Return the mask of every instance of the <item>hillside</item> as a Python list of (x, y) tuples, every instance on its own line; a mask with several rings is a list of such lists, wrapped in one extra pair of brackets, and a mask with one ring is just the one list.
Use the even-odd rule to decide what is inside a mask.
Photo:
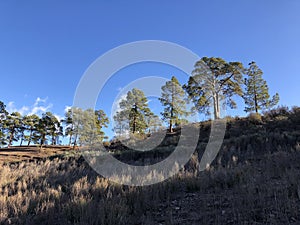
[[(179, 174), (161, 183), (149, 186), (137, 187), (122, 186), (111, 182), (100, 176), (79, 156), (68, 156), (3, 165), (0, 176), (0, 224), (142, 224), (300, 224), (300, 109), (287, 110), (282, 108), (267, 113), (262, 117), (255, 115), (245, 118), (227, 118), (227, 128), (224, 142), (220, 151), (210, 168), (202, 172), (197, 171), (197, 166), (207, 143), (210, 131), (210, 122), (204, 122), (192, 125), (201, 128), (197, 149), (191, 160)], [(148, 164), (162, 160), (172, 152), (180, 136), (180, 129), (173, 134), (168, 135), (155, 151), (145, 152), (134, 152), (123, 146), (118, 142), (112, 142), (108, 148), (120, 160), (138, 165)]]

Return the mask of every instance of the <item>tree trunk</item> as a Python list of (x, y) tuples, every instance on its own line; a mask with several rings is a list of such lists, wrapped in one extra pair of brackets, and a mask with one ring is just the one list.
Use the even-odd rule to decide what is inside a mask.
[(44, 133), (41, 138), (40, 144), (40, 148), (42, 148), (43, 144), (44, 146), (46, 136)]
[(257, 115), (258, 113), (258, 109), (257, 96), (255, 92), (255, 99), (254, 97), (255, 105), (255, 111)]
[(213, 97), (214, 111), (214, 117), (215, 121), (216, 119), (220, 119), (220, 115), (219, 102), (219, 98), (217, 93), (215, 93)]
[(28, 147), (30, 145), (32, 136), (33, 129), (30, 129), (30, 133), (28, 143)]
[(172, 133), (173, 132), (172, 125), (173, 127), (172, 120), (172, 119), (170, 119), (169, 124), (169, 132)]
[(14, 132), (13, 130), (10, 135), (8, 146), (8, 149), (11, 145), (13, 140)]
[(169, 132), (172, 133), (173, 131), (173, 127), (172, 129), (173, 125), (173, 115), (174, 117), (173, 112), (173, 107), (171, 107), (171, 115), (169, 123)]
[(56, 142), (54, 134), (52, 137), (52, 143), (50, 144), (55, 145), (56, 145)]
[(23, 140), (24, 138), (24, 134), (22, 134), (21, 139), (20, 146), (22, 146)]
[(79, 134), (76, 133), (73, 146), (73, 149), (75, 149), (77, 142), (77, 135)]
[(72, 138), (72, 134), (70, 134), (69, 142), (69, 146), (71, 146)]
[(257, 96), (256, 87), (254, 84), (254, 96), (255, 110), (256, 114), (258, 114), (258, 107)]
[(136, 123), (137, 125), (137, 120), (136, 122), (137, 118), (137, 106), (135, 103), (134, 110), (134, 118), (133, 129), (133, 133), (135, 133), (137, 128)]

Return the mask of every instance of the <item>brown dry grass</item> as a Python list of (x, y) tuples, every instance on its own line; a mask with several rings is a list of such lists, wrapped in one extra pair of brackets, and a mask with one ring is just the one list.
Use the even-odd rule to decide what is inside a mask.
[(0, 174), (0, 224), (104, 224), (108, 225), (123, 224), (217, 224), (300, 224), (300, 152), (279, 152), (267, 155), (257, 161), (230, 168), (217, 167), (197, 174), (183, 171), (178, 175), (162, 183), (150, 186), (140, 187), (134, 187), (122, 186), (111, 182), (95, 173), (86, 163), (83, 158), (71, 157), (42, 160), (34, 162), (25, 162), (3, 165)]
[(0, 163), (4, 163), (17, 162), (29, 160), (40, 159), (50, 157), (50, 156), (61, 155), (68, 153), (72, 153), (73, 148), (68, 146), (54, 146), (48, 145), (50, 146), (45, 146), (41, 148), (37, 146), (13, 146), (9, 148), (0, 148)]

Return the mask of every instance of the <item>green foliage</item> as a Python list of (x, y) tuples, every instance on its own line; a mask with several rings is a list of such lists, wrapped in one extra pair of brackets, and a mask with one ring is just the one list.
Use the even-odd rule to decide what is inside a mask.
[(39, 143), (41, 147), (42, 146), (48, 143), (48, 140), (50, 136), (51, 142), (54, 146), (57, 142), (57, 137), (58, 137), (63, 134), (62, 133), (62, 129), (60, 123), (56, 117), (50, 112), (45, 112), (39, 120), (38, 124), (36, 124), (36, 128), (34, 132), (34, 137), (33, 139), (35, 143)]
[(261, 69), (257, 66), (255, 62), (250, 62), (249, 67), (246, 71), (247, 79), (246, 77), (245, 82), (246, 90), (243, 96), (246, 105), (245, 110), (246, 112), (250, 112), (254, 111), (258, 114), (258, 111), (268, 109), (278, 104), (279, 100), (279, 95), (277, 92), (271, 99), (270, 97), (268, 87), (266, 82), (262, 77), (263, 73)]
[(158, 131), (162, 129), (163, 125), (159, 117), (153, 113), (152, 112), (150, 113), (145, 117), (148, 129), (148, 133), (153, 133)]
[(21, 114), (17, 112), (13, 112), (13, 113), (7, 115), (4, 124), (4, 129), (6, 130), (8, 143), (8, 147), (10, 147), (11, 146), (13, 141), (17, 141), (19, 137), (19, 132), (18, 132), (20, 127), (21, 127), (22, 118)]
[(64, 134), (65, 136), (69, 136), (69, 145), (70, 147), (72, 143), (72, 139), (74, 131), (73, 122), (72, 114), (72, 110), (71, 108), (69, 109), (65, 112), (65, 117), (62, 121), (65, 125), (65, 129)]
[(149, 116), (153, 115), (153, 114), (148, 106), (148, 101), (143, 92), (144, 91), (134, 88), (128, 92), (126, 98), (120, 101), (119, 105), (121, 110), (114, 115), (114, 119), (116, 124), (114, 128), (115, 132), (120, 136), (121, 136), (128, 132), (133, 133), (137, 133), (144, 134), (146, 130), (149, 126), (146, 121)]
[(78, 140), (80, 145), (85, 146), (89, 146), (98, 144), (102, 142), (104, 138), (106, 138), (103, 131), (102, 130), (103, 127), (107, 127), (108, 119), (105, 113), (101, 110), (97, 110), (95, 111), (92, 109), (83, 110), (79, 108), (72, 108), (72, 131), (74, 135), (74, 141), (73, 145), (76, 146)]
[(28, 131), (28, 135), (24, 135), (25, 140), (27, 141), (27, 145), (29, 146), (30, 145), (33, 138), (33, 134), (37, 129), (37, 127), (39, 123), (40, 119), (37, 115), (33, 114), (34, 115), (28, 115), (23, 117), (23, 125), (26, 131)]
[(172, 76), (171, 80), (166, 82), (166, 84), (161, 88), (162, 90), (162, 95), (159, 99), (163, 106), (164, 106), (164, 110), (161, 114), (164, 120), (168, 121), (169, 125), (169, 132), (173, 132), (173, 125), (177, 124), (178, 125), (180, 124), (181, 120), (180, 120), (182, 116), (188, 115), (186, 108), (185, 93), (180, 84), (176, 78), (176, 77)]
[(196, 110), (203, 113), (210, 114), (209, 109), (210, 106), (213, 106), (214, 112), (214, 118), (217, 119), (221, 117), (220, 112), (221, 103), (224, 107), (226, 105), (232, 108), (236, 108), (236, 104), (233, 98), (234, 95), (242, 96), (242, 91), (241, 87), (244, 68), (240, 62), (227, 62), (220, 58), (209, 57), (204, 57), (196, 63), (195, 67), (189, 80), (187, 84), (183, 86), (187, 92), (190, 99), (194, 102)]
[(1, 101), (0, 102), (0, 147), (6, 144), (6, 140), (4, 128), (4, 124), (7, 113), (8, 112), (4, 109), (6, 108), (5, 104)]

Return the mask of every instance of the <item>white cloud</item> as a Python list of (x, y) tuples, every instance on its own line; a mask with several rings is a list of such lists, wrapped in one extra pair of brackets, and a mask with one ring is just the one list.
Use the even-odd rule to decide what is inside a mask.
[(48, 111), (52, 108), (53, 104), (50, 103), (46, 104), (48, 99), (48, 97), (47, 97), (43, 99), (39, 97), (35, 100), (35, 101), (32, 107), (31, 106), (31, 110), (28, 114), (30, 115), (35, 114), (39, 115)]
[(111, 112), (111, 118), (113, 118), (113, 117), (117, 112), (121, 110), (120, 107), (119, 103), (123, 100), (125, 100), (127, 96), (127, 94), (122, 94), (124, 95), (117, 96), (117, 97), (114, 101)]
[(69, 110), (73, 107), (71, 106), (66, 105), (64, 111), (65, 113), (69, 111), (67, 110)]
[(27, 112), (28, 114), (29, 108), (28, 106), (23, 106), (23, 107), (19, 109), (16, 107), (14, 102), (12, 101), (8, 103), (6, 109), (9, 113), (15, 112), (19, 112), (22, 115), (26, 115)]
[(14, 112), (18, 112), (22, 115), (30, 115), (35, 114), (40, 115), (48, 111), (52, 108), (53, 104), (49, 103), (47, 103), (48, 98), (41, 99), (43, 98), (38, 97), (32, 106), (23, 106), (20, 108), (18, 108), (16, 107), (14, 102), (12, 101), (7, 104), (6, 110), (10, 113)]

